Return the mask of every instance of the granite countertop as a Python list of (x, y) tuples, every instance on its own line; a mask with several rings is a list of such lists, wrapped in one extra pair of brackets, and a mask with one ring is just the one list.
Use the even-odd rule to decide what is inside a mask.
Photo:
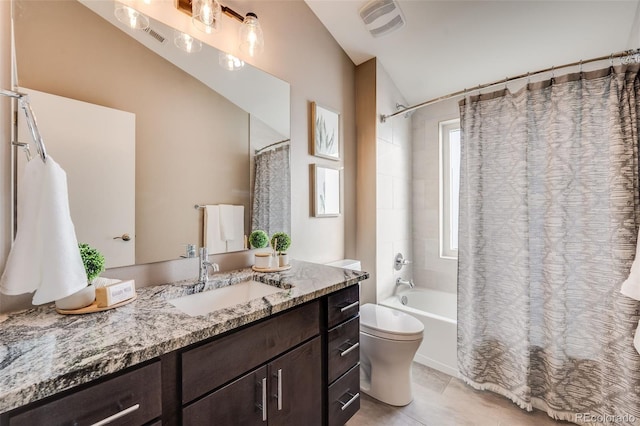
[[(124, 306), (101, 312), (82, 315), (59, 315), (51, 304), (15, 313), (0, 315), (0, 413), (4, 412), (192, 344), (282, 311), (354, 284), (368, 278), (368, 273), (300, 261), (292, 261), (292, 269), (278, 273), (258, 273), (249, 268), (213, 276), (206, 288), (193, 280), (137, 289), (138, 299)], [(204, 316), (190, 317), (166, 301), (187, 294), (237, 283), (250, 279), (282, 287), (283, 291), (247, 303), (216, 311)]]

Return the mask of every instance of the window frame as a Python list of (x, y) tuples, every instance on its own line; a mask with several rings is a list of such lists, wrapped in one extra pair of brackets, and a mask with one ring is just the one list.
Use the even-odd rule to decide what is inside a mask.
[(450, 146), (449, 135), (452, 130), (460, 129), (460, 118), (449, 120), (438, 122), (439, 132), (439, 249), (440, 258), (447, 259), (457, 260), (458, 256), (458, 249), (452, 249), (450, 232), (451, 224), (451, 178), (449, 173), (451, 160), (450, 156), (451, 152)]

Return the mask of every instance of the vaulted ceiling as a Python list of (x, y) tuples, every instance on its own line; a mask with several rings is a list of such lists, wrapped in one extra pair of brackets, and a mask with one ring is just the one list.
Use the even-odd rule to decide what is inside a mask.
[(356, 65), (376, 56), (410, 105), (463, 89), (545, 68), (606, 55), (620, 51), (640, 47), (640, 35), (638, 21), (638, 1), (528, 1), (522, 0), (484, 1), (480, 0), (466, 1), (397, 0), (406, 22), (404, 27), (375, 39), (367, 29), (358, 12), (369, 0), (304, 0)]

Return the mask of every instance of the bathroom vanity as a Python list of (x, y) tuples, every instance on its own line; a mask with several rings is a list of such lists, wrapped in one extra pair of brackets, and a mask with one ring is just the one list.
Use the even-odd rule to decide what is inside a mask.
[[(121, 308), (83, 316), (60, 316), (50, 305), (0, 317), (0, 425), (78, 424), (151, 425), (267, 424), (272, 425), (342, 425), (359, 409), (359, 327), (359, 283), (369, 277), (367, 273), (303, 262), (293, 262), (292, 270), (275, 274), (256, 273), (248, 269), (218, 275), (206, 285), (183, 282), (139, 289), (137, 300)], [(282, 291), (198, 316), (189, 316), (167, 301), (195, 293), (216, 290), (251, 280), (279, 287)]]

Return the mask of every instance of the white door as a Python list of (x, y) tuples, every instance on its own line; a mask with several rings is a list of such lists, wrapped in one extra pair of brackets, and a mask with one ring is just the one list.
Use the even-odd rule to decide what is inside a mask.
[[(135, 264), (135, 114), (20, 87), (19, 91), (28, 93), (37, 123), (48, 153), (67, 173), (70, 209), (78, 240), (98, 249), (105, 257), (107, 268)], [(30, 142), (34, 161), (39, 161), (35, 147), (27, 128), (22, 111), (19, 111), (18, 142)], [(18, 181), (27, 157), (21, 151), (18, 155)], [(127, 233), (131, 240), (125, 241), (120, 237)]]

